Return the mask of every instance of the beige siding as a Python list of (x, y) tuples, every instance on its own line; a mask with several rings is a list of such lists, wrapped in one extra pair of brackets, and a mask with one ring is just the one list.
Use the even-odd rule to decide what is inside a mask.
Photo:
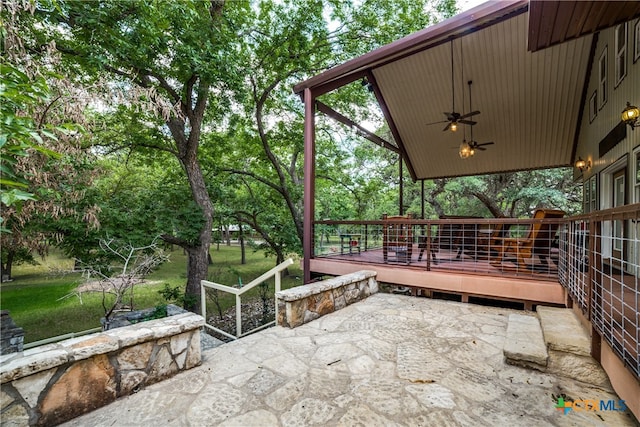
[[(592, 176), (601, 172), (626, 155), (628, 156), (628, 195), (633, 193), (633, 184), (631, 175), (633, 171), (632, 156), (634, 149), (640, 145), (640, 128), (633, 130), (627, 128), (627, 138), (609, 151), (603, 157), (599, 159), (599, 142), (621, 121), (621, 113), (628, 101), (633, 105), (640, 106), (640, 59), (633, 63), (633, 56), (634, 43), (633, 36), (634, 26), (637, 20), (633, 20), (628, 23), (627, 42), (627, 75), (618, 86), (614, 88), (615, 62), (615, 28), (610, 28), (600, 32), (594, 59), (595, 63), (589, 80), (587, 102), (598, 86), (598, 62), (602, 52), (606, 47), (608, 51), (607, 81), (608, 99), (605, 105), (597, 111), (597, 116), (593, 122), (589, 123), (589, 101), (585, 104), (576, 155), (592, 161), (592, 168), (584, 173), (583, 180), (587, 180)], [(575, 174), (579, 179), (579, 170)]]

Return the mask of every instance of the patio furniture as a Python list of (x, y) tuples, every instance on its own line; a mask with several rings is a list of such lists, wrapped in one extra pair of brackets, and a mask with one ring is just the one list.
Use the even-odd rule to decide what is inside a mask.
[[(498, 254), (490, 263), (495, 266), (501, 266), (503, 261), (510, 257), (515, 258), (518, 267), (525, 269), (530, 268), (524, 259), (531, 259), (536, 254), (544, 266), (548, 266), (547, 258), (551, 258), (551, 252), (558, 227), (558, 223), (549, 223), (535, 222), (530, 227), (526, 235), (521, 238), (515, 238), (507, 237), (494, 239), (498, 244), (495, 248)], [(533, 219), (557, 219), (562, 218), (567, 214), (563, 211), (559, 210), (541, 209), (537, 209), (533, 215)]]
[[(442, 223), (438, 226), (437, 234), (433, 239), (431, 246), (431, 254), (433, 262), (437, 263), (436, 253), (441, 249), (456, 250), (456, 255), (455, 259), (461, 259), (463, 252), (470, 252), (474, 255), (477, 248), (478, 231), (479, 229), (477, 224), (455, 222), (455, 220), (466, 219), (479, 219), (482, 217), (468, 216), (441, 215), (439, 219), (448, 220), (452, 222)], [(426, 236), (420, 236), (418, 246), (420, 250), (418, 261), (422, 260), (423, 253), (426, 248)]]
[(498, 248), (501, 248), (501, 239), (502, 239), (508, 236), (509, 227), (505, 227), (505, 223), (499, 223), (495, 224), (491, 224), (489, 228), (478, 230), (477, 249), (473, 258), (485, 260), (490, 259), (498, 254), (499, 252)]
[(353, 254), (356, 249), (358, 254), (361, 252), (361, 248), (360, 243), (361, 234), (347, 233), (340, 233), (340, 253), (343, 254), (345, 253), (345, 250), (347, 250), (349, 254)]
[(413, 241), (412, 224), (403, 221), (413, 219), (413, 215), (401, 216), (389, 216), (384, 214), (382, 218), (383, 222), (383, 260), (386, 263), (392, 260), (390, 254), (395, 257), (394, 261), (409, 264), (411, 261)]

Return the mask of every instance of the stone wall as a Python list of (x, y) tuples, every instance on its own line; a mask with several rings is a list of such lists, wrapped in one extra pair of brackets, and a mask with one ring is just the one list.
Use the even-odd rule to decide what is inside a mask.
[(322, 281), (284, 290), (276, 293), (277, 309), (277, 319), (278, 325), (294, 328), (324, 315), (340, 309), (348, 305), (363, 299), (370, 295), (378, 292), (378, 285), (376, 279), (376, 271), (362, 270), (357, 272)]
[(23, 351), (24, 333), (23, 328), (18, 327), (11, 318), (8, 310), (0, 310), (0, 355), (4, 355), (12, 353), (17, 353)]
[(8, 359), (0, 359), (0, 416), (3, 425), (56, 425), (107, 404), (122, 396), (138, 391), (142, 387), (172, 376), (179, 372), (199, 365), (201, 361), (200, 327), (204, 325), (204, 318), (192, 313), (186, 313), (170, 317), (149, 321), (38, 347), (24, 351), (21, 356)]

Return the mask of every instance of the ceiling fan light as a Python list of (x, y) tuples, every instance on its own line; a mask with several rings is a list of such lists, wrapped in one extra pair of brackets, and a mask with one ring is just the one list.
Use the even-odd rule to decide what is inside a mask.
[(468, 158), (473, 155), (472, 152), (473, 151), (469, 145), (466, 141), (463, 141), (459, 148), (459, 154), (460, 158), (464, 159)]
[(457, 122), (453, 121), (455, 122), (451, 122), (450, 129), (453, 132), (457, 131), (458, 126)]

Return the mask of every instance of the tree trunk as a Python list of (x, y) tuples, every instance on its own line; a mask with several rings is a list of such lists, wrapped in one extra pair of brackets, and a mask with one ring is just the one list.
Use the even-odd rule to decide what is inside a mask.
[(470, 193), (474, 196), (486, 206), (495, 218), (505, 217), (505, 216), (493, 197), (483, 193), (475, 192)]
[(244, 240), (244, 235), (242, 225), (243, 224), (239, 223), (239, 232), (238, 238), (241, 250), (241, 265), (245, 265), (246, 263), (246, 256)]
[(189, 153), (182, 162), (189, 182), (194, 200), (201, 209), (205, 222), (199, 234), (199, 239), (196, 244), (187, 248), (188, 258), (188, 263), (187, 282), (185, 292), (185, 301), (184, 308), (195, 313), (200, 313), (200, 285), (202, 280), (206, 280), (208, 272), (208, 260), (209, 248), (212, 240), (213, 212), (213, 206), (205, 184), (204, 177), (196, 158), (195, 149), (193, 153)]
[(12, 272), (12, 267), (15, 251), (11, 249), (7, 251), (7, 258), (5, 263), (0, 263), (0, 283), (2, 282), (11, 280)]

